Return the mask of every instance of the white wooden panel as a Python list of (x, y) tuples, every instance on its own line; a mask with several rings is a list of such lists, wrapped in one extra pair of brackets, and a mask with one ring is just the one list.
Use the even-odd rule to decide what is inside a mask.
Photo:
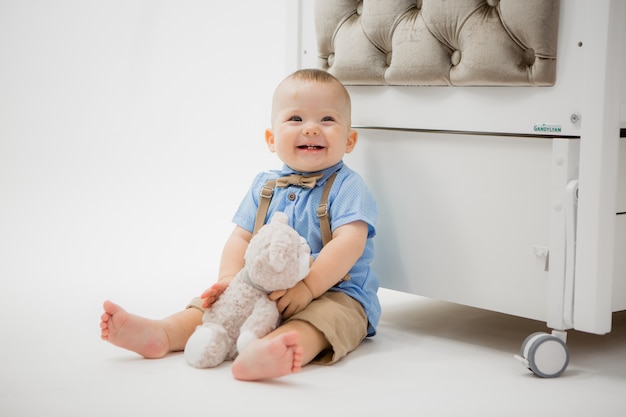
[(619, 142), (618, 178), (617, 191), (617, 212), (626, 212), (626, 138), (621, 138)]
[(545, 320), (546, 315), (548, 274), (544, 271), (546, 259), (541, 252), (549, 246), (551, 140), (539, 139), (364, 130), (359, 130), (360, 140), (354, 153), (345, 160), (363, 175), (378, 199), (380, 211), (374, 268), (381, 274), (382, 286), (425, 296), (536, 319)]
[(585, 44), (591, 46), (586, 49), (583, 63), (583, 82), (581, 88), (584, 99), (582, 106), (583, 122), (581, 128), (581, 134), (578, 218), (576, 237), (576, 270), (574, 312), (575, 329), (599, 334), (608, 333), (611, 328), (611, 306), (614, 269), (614, 259), (616, 220), (614, 215), (617, 204), (617, 187), (619, 136), (619, 108), (620, 92), (618, 87), (622, 77), (621, 58), (625, 5), (621, 0), (585, 2)]
[(619, 311), (626, 310), (626, 214), (621, 215), (617, 216), (616, 223), (615, 256), (615, 270), (612, 297), (612, 311)]

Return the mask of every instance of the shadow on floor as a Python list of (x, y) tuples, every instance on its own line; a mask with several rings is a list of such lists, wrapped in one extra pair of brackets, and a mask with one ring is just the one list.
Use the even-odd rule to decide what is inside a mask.
[[(420, 298), (414, 300), (404, 300), (389, 304), (384, 306), (381, 323), (386, 328), (390, 328), (416, 335), (428, 335), (514, 354), (518, 353), (525, 338), (535, 332), (551, 332), (545, 322), (538, 321), (442, 301)], [(613, 313), (612, 331), (605, 335), (598, 335), (572, 330), (567, 331), (567, 344), (570, 354), (569, 372), (574, 372), (579, 369), (616, 377), (626, 380), (626, 324), (626, 311)]]

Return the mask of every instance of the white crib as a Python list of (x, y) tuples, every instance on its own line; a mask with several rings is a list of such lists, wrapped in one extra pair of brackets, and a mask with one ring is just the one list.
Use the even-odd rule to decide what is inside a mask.
[[(566, 369), (569, 357), (565, 341), (568, 328), (598, 334), (610, 333), (612, 312), (626, 309), (626, 139), (620, 139), (620, 128), (626, 127), (626, 58), (623, 26), (626, 20), (623, 0), (567, 0), (555, 2), (558, 15), (558, 46), (555, 59), (542, 61), (538, 52), (535, 65), (547, 73), (527, 82), (513, 70), (513, 82), (475, 78), (463, 71), (444, 81), (409, 83), (406, 76), (390, 70), (399, 59), (368, 33), (363, 37), (356, 28), (370, 23), (368, 1), (301, 0), (293, 3), (290, 15), (294, 36), (287, 48), (294, 67), (326, 67), (348, 85), (353, 101), (353, 124), (359, 131), (359, 147), (345, 160), (364, 176), (379, 200), (380, 208), (375, 265), (384, 287), (547, 322), (553, 334), (535, 333), (522, 343), (520, 358), (528, 368), (541, 377), (558, 376)], [(514, 2), (530, 9), (545, 2), (449, 0), (438, 5), (492, 7), (502, 15)], [(405, 3), (414, 15), (433, 7), (432, 0), (408, 2), (388, 0), (388, 13)], [(338, 56), (341, 52), (356, 55), (368, 52), (366, 60), (350, 64)], [(330, 19), (334, 9), (346, 10), (353, 7), (355, 11), (349, 18)], [(406, 22), (385, 15), (394, 30)], [(374, 52), (359, 43), (365, 39), (376, 43)], [(350, 77), (349, 64), (358, 74)], [(393, 41), (388, 48), (403, 44)], [(349, 22), (349, 32), (341, 30)], [(329, 47), (334, 55), (329, 62)]]

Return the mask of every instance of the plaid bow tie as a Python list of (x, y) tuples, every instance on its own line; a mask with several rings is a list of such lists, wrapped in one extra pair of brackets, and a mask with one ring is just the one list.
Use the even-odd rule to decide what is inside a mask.
[(314, 175), (310, 176), (305, 176), (296, 174), (292, 174), (276, 179), (276, 187), (285, 187), (289, 185), (294, 185), (299, 186), (305, 188), (312, 188), (316, 185), (316, 181), (323, 177), (323, 174)]

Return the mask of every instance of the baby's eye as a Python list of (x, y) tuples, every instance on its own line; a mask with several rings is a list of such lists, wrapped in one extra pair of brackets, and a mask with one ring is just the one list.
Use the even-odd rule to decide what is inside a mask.
[(291, 121), (300, 122), (302, 121), (302, 118), (299, 116), (296, 115), (292, 116), (287, 120)]
[(335, 121), (335, 119), (331, 116), (326, 116), (322, 118), (322, 121), (325, 122), (331, 121)]

